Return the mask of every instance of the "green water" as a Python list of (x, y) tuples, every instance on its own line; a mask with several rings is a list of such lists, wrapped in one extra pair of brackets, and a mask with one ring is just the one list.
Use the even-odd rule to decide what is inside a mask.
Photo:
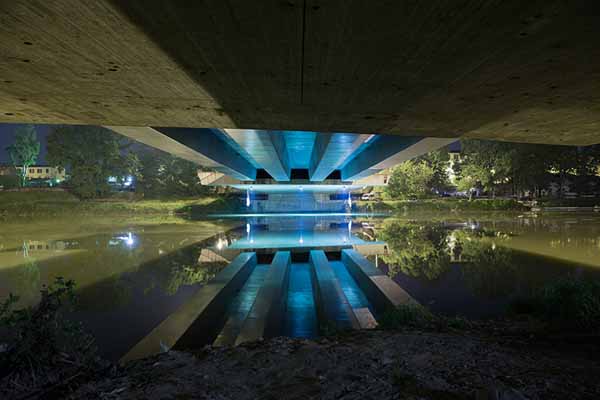
[[(100, 218), (81, 220), (53, 220), (0, 223), (0, 300), (12, 292), (20, 296), (20, 306), (32, 305), (39, 301), (39, 289), (59, 276), (76, 281), (79, 302), (71, 317), (83, 323), (96, 337), (103, 354), (116, 360), (177, 309), (242, 251), (268, 252), (270, 248), (303, 251), (323, 247), (330, 251), (354, 247), (384, 271), (418, 301), (436, 312), (477, 318), (492, 317), (503, 313), (511, 299), (530, 293), (547, 283), (569, 276), (600, 280), (600, 213), (566, 214), (471, 213), (467, 215), (420, 213), (389, 218), (345, 215), (277, 217), (253, 216), (243, 220), (229, 219), (161, 224), (107, 220)], [(301, 331), (301, 336), (310, 334), (294, 327), (293, 322), (304, 318), (302, 313), (312, 313), (306, 271), (297, 270), (300, 280), (291, 292), (297, 297), (289, 299), (290, 309), (297, 314), (286, 323), (290, 332)]]

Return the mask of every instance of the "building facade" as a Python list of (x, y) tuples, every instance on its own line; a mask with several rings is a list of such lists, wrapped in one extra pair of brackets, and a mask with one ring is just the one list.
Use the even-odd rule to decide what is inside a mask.
[[(66, 173), (64, 169), (58, 167), (54, 167), (46, 165), (35, 165), (27, 168), (26, 179), (31, 180), (55, 180), (58, 182), (64, 181), (66, 178)], [(22, 167), (16, 167), (19, 174), (22, 172)]]

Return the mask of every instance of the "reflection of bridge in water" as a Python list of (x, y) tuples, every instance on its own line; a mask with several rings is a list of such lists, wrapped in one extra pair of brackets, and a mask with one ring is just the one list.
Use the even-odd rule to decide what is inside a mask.
[[(378, 317), (389, 308), (414, 301), (405, 291), (367, 260), (365, 256), (386, 252), (385, 243), (361, 239), (362, 223), (336, 218), (329, 220), (320, 217), (291, 220), (284, 224), (279, 217), (276, 222), (268, 219), (254, 220), (225, 237), (217, 237), (213, 247), (203, 250), (200, 255), (201, 260), (221, 261), (230, 260), (229, 264), (211, 281), (199, 289), (188, 301), (156, 327), (124, 356), (123, 360), (133, 359), (162, 351), (166, 348), (200, 348), (206, 344), (229, 345), (284, 335), (295, 337), (316, 337), (323, 331), (374, 328)], [(365, 224), (366, 229), (373, 229), (369, 224)]]

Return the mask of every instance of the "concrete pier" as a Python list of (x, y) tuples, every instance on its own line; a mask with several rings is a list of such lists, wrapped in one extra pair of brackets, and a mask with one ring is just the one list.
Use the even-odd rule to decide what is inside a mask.
[(291, 260), (291, 255), (289, 251), (282, 251), (276, 253), (263, 283), (257, 295), (253, 305), (247, 317), (235, 342), (236, 345), (244, 342), (257, 340), (276, 336), (281, 334), (287, 298), (287, 290), (289, 282), (289, 275)]
[(361, 254), (354, 250), (345, 248), (342, 252), (342, 261), (375, 308), (378, 313), (384, 312), (385, 310), (407, 304), (415, 303), (415, 300), (403, 289), (377, 268)]
[(359, 329), (360, 325), (345, 294), (344, 293), (323, 250), (314, 250), (310, 252), (310, 259), (313, 289), (318, 320), (319, 328), (321, 332), (330, 327), (337, 329)]

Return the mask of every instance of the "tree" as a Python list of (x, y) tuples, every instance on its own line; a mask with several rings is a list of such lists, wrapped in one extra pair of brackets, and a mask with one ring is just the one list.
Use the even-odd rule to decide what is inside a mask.
[(205, 186), (202, 186), (198, 177), (198, 166), (192, 162), (172, 156), (166, 153), (154, 150), (149, 150), (140, 155), (140, 175), (138, 180), (137, 191), (143, 193), (145, 197), (152, 198), (157, 198), (174, 196), (181, 197), (190, 197), (204, 194), (207, 190)]
[(420, 160), (409, 160), (400, 164), (393, 169), (388, 185), (386, 189), (390, 197), (403, 199), (410, 198), (423, 198), (431, 193), (432, 183), (434, 176), (434, 170), (426, 161)]
[(494, 196), (499, 186), (509, 183), (512, 176), (512, 162), (515, 155), (515, 144), (510, 143), (482, 140), (462, 140), (463, 160), (461, 168), (461, 178), (458, 183), (458, 187), (465, 190), (478, 186), (489, 192)]
[(48, 137), (48, 162), (62, 168), (69, 168), (71, 177), (70, 184), (73, 192), (82, 199), (86, 199), (104, 196), (111, 190), (107, 179), (111, 176), (122, 178), (128, 175), (136, 175), (139, 167), (139, 161), (135, 153), (130, 151), (131, 142), (123, 137), (114, 133), (106, 128), (86, 126), (61, 126), (52, 131)]
[(450, 185), (448, 173), (448, 169), (450, 161), (450, 158), (447, 145), (446, 147), (430, 152), (418, 158), (420, 160), (424, 161), (433, 171), (433, 175), (429, 183), (433, 191), (442, 192), (448, 190)]
[(33, 125), (25, 125), (17, 128), (14, 143), (6, 148), (13, 165), (18, 172), (17, 166), (21, 168), (20, 173), (20, 180), (21, 186), (25, 186), (28, 167), (36, 163), (40, 150), (40, 143), (37, 139), (37, 135)]

